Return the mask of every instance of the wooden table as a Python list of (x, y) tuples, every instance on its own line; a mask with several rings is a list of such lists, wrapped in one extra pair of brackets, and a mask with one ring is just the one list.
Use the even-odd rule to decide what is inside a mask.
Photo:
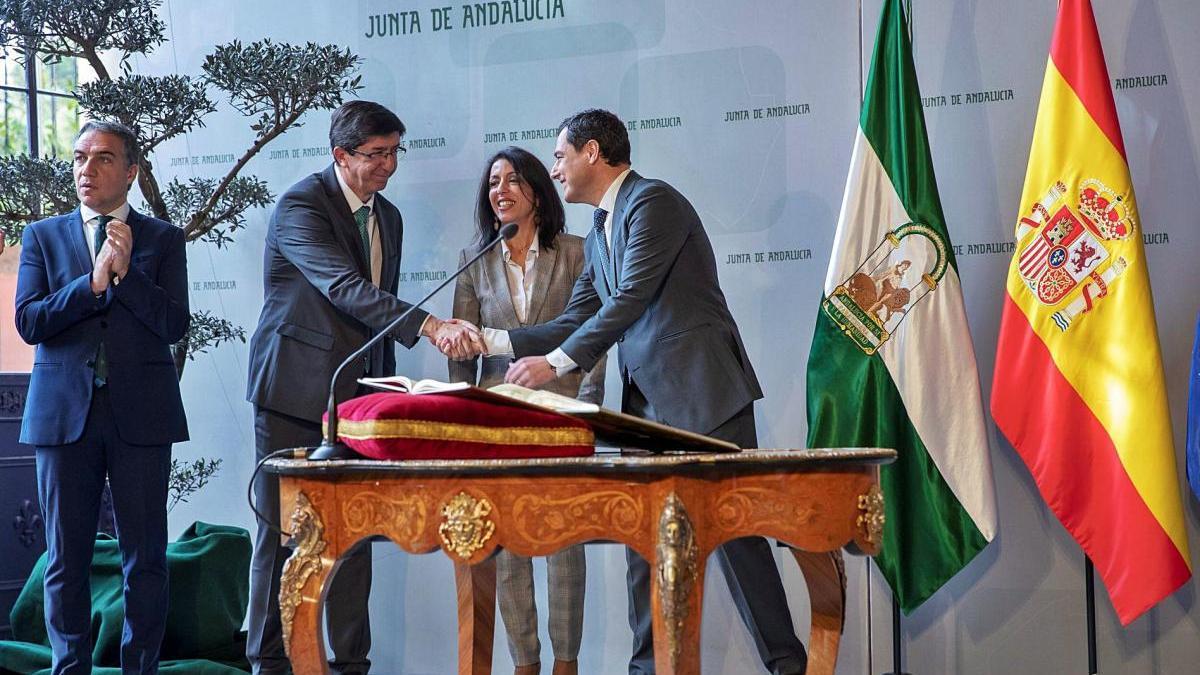
[(651, 585), (656, 668), (661, 675), (699, 674), (701, 600), (707, 555), (721, 543), (750, 534), (771, 537), (790, 545), (807, 582), (812, 606), (809, 675), (833, 675), (844, 617), (845, 577), (840, 548), (874, 555), (881, 540), (884, 519), (877, 465), (894, 460), (895, 451), (878, 449), (762, 450), (703, 455), (608, 455), (520, 460), (340, 461), (271, 460), (266, 469), (280, 476), (282, 510), (297, 548), (284, 567), (280, 596), (285, 644), (296, 675), (328, 674), (320, 617), (327, 581), (344, 553), (364, 538), (385, 537), (412, 554), (442, 549), (455, 562), (459, 615), (459, 674), (484, 675), (491, 672), (495, 597), (495, 552), (500, 546), (523, 555), (543, 556), (579, 542), (612, 541), (629, 545), (653, 565)]

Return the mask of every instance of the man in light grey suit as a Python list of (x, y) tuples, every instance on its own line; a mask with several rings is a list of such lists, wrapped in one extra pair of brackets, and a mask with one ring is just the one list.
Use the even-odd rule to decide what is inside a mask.
[[(503, 353), (508, 344), (519, 359), (509, 369), (506, 380), (532, 388), (578, 368), (589, 369), (616, 343), (625, 412), (750, 447), (757, 445), (752, 403), (763, 396), (719, 283), (713, 249), (699, 217), (687, 199), (667, 183), (642, 177), (630, 169), (630, 147), (625, 125), (609, 111), (587, 110), (566, 119), (560, 127), (552, 176), (564, 185), (566, 202), (596, 205), (593, 228), (584, 243), (587, 262), (562, 315), (546, 324), (509, 331), (483, 331), (489, 354)], [(717, 549), (717, 560), (768, 671), (778, 674), (799, 674), (806, 670), (806, 652), (794, 632), (782, 585), (768, 542), (760, 536), (734, 540)], [(635, 634), (630, 675), (654, 673), (648, 564), (633, 551), (628, 551), (630, 622)]]
[[(476, 202), (477, 242), (460, 253), (460, 269), (484, 246), (487, 253), (458, 277), (454, 297), (454, 317), (482, 327), (511, 330), (552, 320), (562, 312), (585, 265), (584, 239), (566, 232), (565, 213), (553, 180), (543, 163), (523, 148), (505, 147), (489, 158), (479, 184)], [(583, 545), (576, 543), (547, 557), (548, 631), (554, 655), (552, 675), (576, 675), (583, 628), (586, 561)], [(531, 558), (504, 549), (497, 553), (497, 598), (515, 668), (514, 675), (540, 675), (541, 651)], [(603, 404), (606, 358), (601, 358), (590, 372), (576, 369), (544, 384), (543, 390), (597, 404)], [(486, 388), (503, 382), (510, 362), (508, 355), (448, 362), (451, 381), (468, 382)], [(512, 223), (518, 227), (517, 234), (493, 247), (502, 223)]]

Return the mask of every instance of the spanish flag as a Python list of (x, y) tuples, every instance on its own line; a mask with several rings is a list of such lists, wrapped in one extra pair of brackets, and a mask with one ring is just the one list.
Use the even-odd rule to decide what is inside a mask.
[(1053, 35), (1016, 230), (1016, 250), (1010, 265), (997, 351), (991, 407), (996, 423), (1029, 468), (1047, 504), (1096, 565), (1121, 622), (1127, 625), (1187, 581), (1191, 572), (1164, 379), (1141, 228), (1121, 133), (1090, 0), (1062, 0)]

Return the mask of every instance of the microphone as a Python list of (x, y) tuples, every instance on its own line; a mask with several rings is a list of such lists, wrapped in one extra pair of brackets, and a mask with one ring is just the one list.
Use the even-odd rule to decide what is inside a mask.
[(481, 249), (478, 253), (418, 302), (412, 305), (389, 324), (343, 361), (336, 370), (331, 381), (328, 400), (326, 429), (321, 445), (307, 459), (314, 460), (350, 459), (362, 457), (338, 440), (337, 433), (338, 420), (337, 410), (336, 387), (343, 370), (347, 365), (355, 362), (374, 346), (385, 338), (415, 310), (420, 307), (443, 288), (458, 277), (480, 258), (494, 247), (502, 240), (509, 240), (518, 232), (518, 226), (514, 222), (501, 226), (495, 239)]

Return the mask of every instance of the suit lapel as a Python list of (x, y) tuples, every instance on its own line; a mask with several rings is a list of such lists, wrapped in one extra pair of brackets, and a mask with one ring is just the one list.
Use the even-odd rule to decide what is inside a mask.
[(500, 311), (500, 325), (496, 328), (517, 328), (521, 326), (513, 306), (503, 259), (502, 244), (496, 246), (485, 255), (483, 261), (483, 270), (490, 292), (497, 300), (496, 305)]
[(74, 259), (77, 267), (75, 276), (89, 273), (93, 268), (91, 253), (92, 242), (88, 242), (80, 210), (78, 208), (65, 219), (66, 226), (70, 230), (65, 238), (70, 241)]
[(367, 279), (371, 278), (369, 261), (364, 256), (357, 226), (351, 211), (335, 174), (336, 169), (334, 164), (330, 164), (320, 175), (321, 181), (332, 206), (332, 221), (335, 235), (356, 265), (360, 273)]
[(398, 212), (391, 203), (386, 201), (380, 195), (376, 195), (376, 217), (383, 254), (380, 282), (383, 287), (395, 292), (395, 288), (391, 286), (392, 280), (397, 278), (402, 238), (402, 220)]
[(142, 226), (145, 216), (136, 211), (131, 208), (127, 218), (127, 223), (130, 227), (132, 236), (132, 248), (131, 255), (135, 255), (139, 249), (139, 238), (144, 229)]
[(632, 192), (637, 182), (641, 179), (640, 175), (631, 170), (620, 188), (615, 202), (612, 219), (612, 242), (611, 251), (614, 280), (614, 285), (619, 285), (621, 276), (621, 265), (625, 251), (627, 231), (628, 226), (625, 218), (627, 206)]
[(585, 240), (585, 258), (591, 266), (593, 285), (600, 297), (602, 302), (607, 302), (611, 294), (609, 284), (600, 257), (602, 253), (599, 247), (599, 233), (593, 228), (588, 234)]
[(557, 246), (553, 248), (540, 248), (534, 264), (534, 289), (527, 315), (527, 324), (532, 325), (544, 322), (540, 318), (541, 311), (545, 303), (552, 282), (559, 257), (559, 251)]

